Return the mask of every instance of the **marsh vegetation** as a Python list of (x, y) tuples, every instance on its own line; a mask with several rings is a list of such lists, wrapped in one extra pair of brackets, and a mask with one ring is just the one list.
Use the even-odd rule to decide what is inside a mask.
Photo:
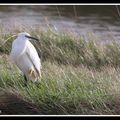
[[(9, 39), (7, 42), (0, 47), (0, 85), (1, 91), (7, 91), (15, 94), (13, 95), (21, 96), (20, 98), (25, 101), (32, 104), (38, 111), (34, 114), (52, 115), (50, 114), (58, 115), (56, 114), (67, 115), (89, 115), (93, 114), (97, 115), (106, 114), (120, 114), (120, 108), (119, 110), (120, 101), (119, 103), (120, 95), (120, 47), (119, 43), (113, 40), (108, 44), (103, 44), (98, 42), (94, 37), (87, 41), (81, 36), (71, 33), (67, 32), (62, 33), (62, 32), (58, 33), (50, 30), (46, 31), (42, 31), (39, 29), (34, 30), (27, 30), (31, 35), (36, 37), (40, 39), (39, 43), (33, 42), (38, 52), (42, 51), (42, 78), (40, 83), (35, 83), (29, 82), (28, 87), (24, 87), (24, 78), (18, 69), (9, 59), (9, 53), (11, 49), (11, 44), (14, 38)], [(8, 98), (5, 102), (10, 104), (2, 110), (1, 108), (1, 113), (8, 114), (31, 114), (31, 110), (30, 113), (22, 111), (18, 112), (13, 110), (15, 112), (10, 112), (14, 107), (10, 107), (9, 111), (5, 109), (10, 106), (11, 102)], [(1, 34), (0, 37), (4, 40), (13, 34), (5, 35)], [(1, 98), (0, 105), (5, 104), (3, 100)], [(14, 32), (19, 32), (19, 29)], [(21, 106), (16, 106), (18, 107), (17, 110)], [(4, 41), (0, 41), (1, 43)], [(27, 107), (29, 109), (31, 108)]]

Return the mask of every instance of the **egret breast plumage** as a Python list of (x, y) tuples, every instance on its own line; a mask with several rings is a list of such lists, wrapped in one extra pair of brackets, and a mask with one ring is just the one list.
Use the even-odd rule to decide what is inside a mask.
[(25, 32), (21, 32), (23, 33), (19, 33), (17, 38), (13, 41), (12, 45), (12, 49), (10, 55), (10, 57), (18, 67), (24, 74), (25, 79), (27, 80), (31, 80), (35, 81), (40, 79), (38, 78), (41, 78), (41, 60), (39, 56), (38, 55), (37, 51), (30, 41), (28, 40), (33, 39), (37, 40), (37, 39), (30, 36), (31, 35)]

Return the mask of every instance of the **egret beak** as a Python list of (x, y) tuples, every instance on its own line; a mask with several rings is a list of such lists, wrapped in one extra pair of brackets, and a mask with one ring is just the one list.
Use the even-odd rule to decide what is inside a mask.
[(39, 39), (29, 36), (25, 35), (27, 36), (24, 36), (30, 39), (34, 39), (33, 40), (39, 41)]

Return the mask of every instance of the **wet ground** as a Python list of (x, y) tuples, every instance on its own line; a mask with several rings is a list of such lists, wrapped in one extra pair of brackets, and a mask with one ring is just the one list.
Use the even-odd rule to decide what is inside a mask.
[(110, 5), (59, 5), (47, 5), (49, 6), (43, 5), (28, 5), (24, 6), (14, 5), (15, 6), (9, 5), (11, 6), (0, 6), (0, 24), (4, 30), (4, 31), (8, 32), (13, 30), (14, 28), (23, 29), (28, 28), (32, 29), (36, 28), (40, 28), (44, 30), (48, 29), (48, 26), (52, 29), (59, 32), (60, 31), (70, 31), (78, 34), (81, 35), (87, 40), (91, 37), (100, 40), (104, 42), (108, 42), (112, 40), (120, 40), (120, 26), (119, 28), (120, 23), (120, 19), (119, 12), (120, 6)]

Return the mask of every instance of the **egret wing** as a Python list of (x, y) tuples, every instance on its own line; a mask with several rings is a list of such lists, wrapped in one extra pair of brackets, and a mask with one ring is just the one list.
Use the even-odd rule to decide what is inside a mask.
[(34, 68), (38, 74), (40, 74), (41, 62), (37, 52), (34, 46), (28, 41), (26, 52), (26, 54), (31, 62), (33, 64)]

